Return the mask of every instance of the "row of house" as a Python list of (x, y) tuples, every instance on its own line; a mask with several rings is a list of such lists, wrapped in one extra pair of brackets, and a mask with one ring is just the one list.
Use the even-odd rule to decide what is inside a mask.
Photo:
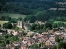
[[(40, 47), (40, 48), (44, 48), (44, 46), (46, 47), (51, 47), (55, 45), (59, 44), (56, 42), (56, 39), (58, 36), (59, 38), (63, 38), (63, 42), (66, 42), (66, 29), (64, 29), (62, 26), (60, 29), (55, 31), (54, 30), (50, 30), (46, 32), (42, 32), (42, 34), (36, 32), (32, 32), (30, 31), (28, 32), (28, 34), (32, 34), (32, 36), (28, 36), (26, 35), (26, 36), (21, 35), (20, 32), (22, 33), (21, 31), (16, 31), (11, 29), (7, 29), (8, 34), (11, 34), (15, 36), (16, 35), (22, 36), (21, 38), (23, 38), (23, 40), (21, 42), (15, 42), (7, 45), (7, 44), (5, 49), (30, 49), (30, 46), (34, 44), (38, 44), (38, 45), (43, 42), (45, 45)], [(24, 24), (25, 25), (25, 24), (22, 23), (22, 21), (18, 21), (18, 23), (17, 23), (17, 27), (22, 28)], [(38, 22), (42, 24), (44, 24), (44, 22)], [(26, 23), (27, 26), (29, 25), (29, 23)], [(37, 22), (34, 22), (37, 23)], [(28, 24), (28, 25), (27, 24)], [(28, 28), (28, 27), (27, 27)], [(20, 35), (19, 34), (20, 34)]]
[[(66, 42), (66, 30), (65, 28), (63, 32), (63, 30), (58, 30), (54, 32), (53, 30), (49, 30), (48, 32), (44, 32), (41, 34), (37, 33), (33, 33), (33, 36), (32, 37), (24, 36), (23, 35), (23, 39), (22, 42), (16, 42), (11, 45), (10, 45), (10, 49), (15, 49), (15, 47), (19, 49), (30, 49), (30, 46), (34, 44), (38, 44), (38, 45), (43, 42), (44, 43), (45, 43), (45, 47), (52, 47), (53, 46), (59, 44), (56, 42), (56, 38), (58, 38), (56, 37), (63, 38), (63, 42)], [(5, 46), (8, 48), (9, 46)], [(44, 46), (42, 46), (43, 49), (44, 47)], [(13, 45), (13, 46), (12, 47), (12, 45)], [(40, 47), (40, 48), (41, 48), (41, 47)]]

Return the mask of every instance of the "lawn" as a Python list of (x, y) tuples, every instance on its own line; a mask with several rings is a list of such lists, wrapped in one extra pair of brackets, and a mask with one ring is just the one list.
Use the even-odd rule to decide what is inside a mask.
[(63, 21), (55, 21), (52, 23), (56, 23), (61, 22)]
[(0, 19), (0, 24), (3, 25), (4, 23), (8, 23), (8, 21), (1, 21)]
[(62, 21), (54, 21), (53, 23), (63, 22), (66, 26), (66, 22)]
[(8, 16), (12, 18), (17, 18), (22, 17), (23, 19), (27, 16), (26, 15), (18, 14), (6, 13), (1, 13), (0, 16)]

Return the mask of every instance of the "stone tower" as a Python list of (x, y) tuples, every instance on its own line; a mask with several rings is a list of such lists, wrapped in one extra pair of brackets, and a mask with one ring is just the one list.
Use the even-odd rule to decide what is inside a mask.
[(18, 21), (17, 26), (17, 27), (22, 28), (23, 28), (23, 22), (22, 21)]

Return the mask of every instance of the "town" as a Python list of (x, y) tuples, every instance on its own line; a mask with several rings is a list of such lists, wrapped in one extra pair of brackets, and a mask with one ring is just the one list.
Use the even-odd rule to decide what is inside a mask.
[(66, 0), (0, 0), (0, 49), (66, 49)]
[[(0, 47), (0, 49), (56, 49), (56, 48), (64, 49), (64, 47), (63, 47), (63, 43), (66, 43), (66, 28), (65, 28), (63, 26), (58, 28), (54, 28), (52, 30), (48, 29), (45, 31), (45, 30), (39, 33), (39, 32), (36, 32), (36, 31), (31, 31), (29, 30), (30, 26), (32, 26), (33, 24), (40, 24), (40, 25), (43, 25), (46, 24), (47, 22), (41, 22), (41, 21), (38, 21), (34, 23), (29, 23), (29, 22), (24, 23), (23, 21), (19, 21), (16, 23), (17, 28), (14, 30), (14, 29), (4, 29), (4, 28), (2, 30), (4, 30), (4, 32), (3, 31), (0, 31), (0, 36), (5, 34), (5, 33), (8, 34), (6, 35), (7, 39), (10, 34), (11, 36), (16, 36), (16, 38), (17, 40), (11, 39), (14, 40), (14, 42), (10, 42), (11, 41), (7, 42), (8, 44), (5, 45), (5, 47)], [(14, 25), (14, 23), (11, 24)], [(6, 33), (6, 30), (7, 30), (7, 33)], [(18, 39), (18, 38), (20, 38)], [(49, 27), (49, 26), (48, 26)], [(18, 36), (18, 37), (17, 37)], [(14, 37), (13, 37), (14, 38)], [(1, 39), (1, 38), (0, 38)], [(20, 39), (20, 40), (19, 40)], [(0, 42), (1, 42), (1, 41)]]

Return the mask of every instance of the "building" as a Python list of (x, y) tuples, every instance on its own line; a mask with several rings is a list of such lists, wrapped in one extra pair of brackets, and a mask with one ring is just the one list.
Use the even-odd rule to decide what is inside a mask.
[(22, 21), (18, 21), (17, 26), (19, 28), (23, 28), (23, 22)]
[(52, 46), (53, 45), (51, 41), (49, 40), (48, 39), (45, 43), (46, 46)]
[(28, 49), (26, 45), (22, 45), (21, 44), (20, 49)]
[(24, 23), (24, 28), (25, 30), (29, 30), (31, 26), (30, 23)]

